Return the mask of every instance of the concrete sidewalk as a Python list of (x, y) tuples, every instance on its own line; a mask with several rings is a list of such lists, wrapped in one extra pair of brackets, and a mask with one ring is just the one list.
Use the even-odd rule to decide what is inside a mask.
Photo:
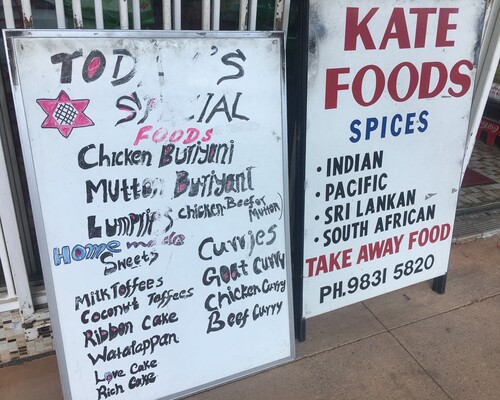
[[(297, 344), (297, 359), (292, 363), (192, 396), (191, 400), (271, 399), (275, 400), (350, 399), (356, 400), (369, 399), (414, 399), (493, 400), (500, 399), (500, 236), (453, 246), (446, 293), (440, 296), (431, 291), (429, 281), (391, 293), (308, 320), (306, 342)], [(56, 400), (62, 398), (55, 356), (47, 357), (0, 369), (0, 399), (5, 400)]]

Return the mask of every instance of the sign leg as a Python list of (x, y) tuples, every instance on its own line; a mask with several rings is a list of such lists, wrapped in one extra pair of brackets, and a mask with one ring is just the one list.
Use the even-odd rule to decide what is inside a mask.
[(299, 342), (304, 342), (306, 339), (306, 320), (305, 318), (301, 318), (298, 331), (298, 338)]
[(446, 286), (447, 274), (444, 274), (444, 275), (437, 277), (433, 279), (432, 288), (433, 291), (439, 294), (444, 294)]

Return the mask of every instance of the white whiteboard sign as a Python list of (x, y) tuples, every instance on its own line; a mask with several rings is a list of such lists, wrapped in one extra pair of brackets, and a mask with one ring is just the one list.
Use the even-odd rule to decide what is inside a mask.
[(79, 399), (154, 399), (179, 396), (286, 361), (294, 356), (288, 243), (285, 114), (284, 106), (283, 35), (275, 34), (153, 33), (136, 32), (10, 31), (7, 38), (13, 86), (35, 214), (65, 397)]
[(307, 111), (303, 281), (303, 316), (310, 317), (446, 273), (465, 145), (475, 70), (474, 64), (480, 41), (484, 0), (445, 1), (418, 0), (412, 1), (328, 1), (311, 0), (310, 5)]

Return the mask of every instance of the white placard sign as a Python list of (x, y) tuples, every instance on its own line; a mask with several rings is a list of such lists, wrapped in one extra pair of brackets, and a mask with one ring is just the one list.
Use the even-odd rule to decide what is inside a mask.
[(294, 355), (288, 241), (285, 114), (284, 103), (283, 34), (270, 34), (130, 32), (10, 31), (7, 38), (12, 79), (39, 240), (56, 339), (59, 364), (66, 398), (97, 400), (112, 399), (152, 399), (176, 397), (290, 360)]
[(441, 275), (446, 274), (465, 145), (475, 70), (475, 61), (481, 37), (484, 4), (483, 0), (443, 1), (418, 0), (410, 1), (341, 0), (333, 2), (312, 0), (310, 4), (308, 69), (303, 280), (303, 314), (306, 318)]

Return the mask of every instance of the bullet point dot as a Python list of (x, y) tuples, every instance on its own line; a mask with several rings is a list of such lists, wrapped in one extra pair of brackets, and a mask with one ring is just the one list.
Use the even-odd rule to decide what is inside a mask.
[(321, 172), (322, 170), (322, 168), (321, 167), (317, 167), (317, 172)]
[(320, 192), (317, 192), (316, 195), (316, 197), (320, 197), (321, 193), (320, 195)]
[(319, 238), (315, 238), (314, 241), (315, 242), (317, 243), (319, 240)]
[(320, 217), (317, 215), (315, 217), (316, 222), (318, 220), (319, 220)]

